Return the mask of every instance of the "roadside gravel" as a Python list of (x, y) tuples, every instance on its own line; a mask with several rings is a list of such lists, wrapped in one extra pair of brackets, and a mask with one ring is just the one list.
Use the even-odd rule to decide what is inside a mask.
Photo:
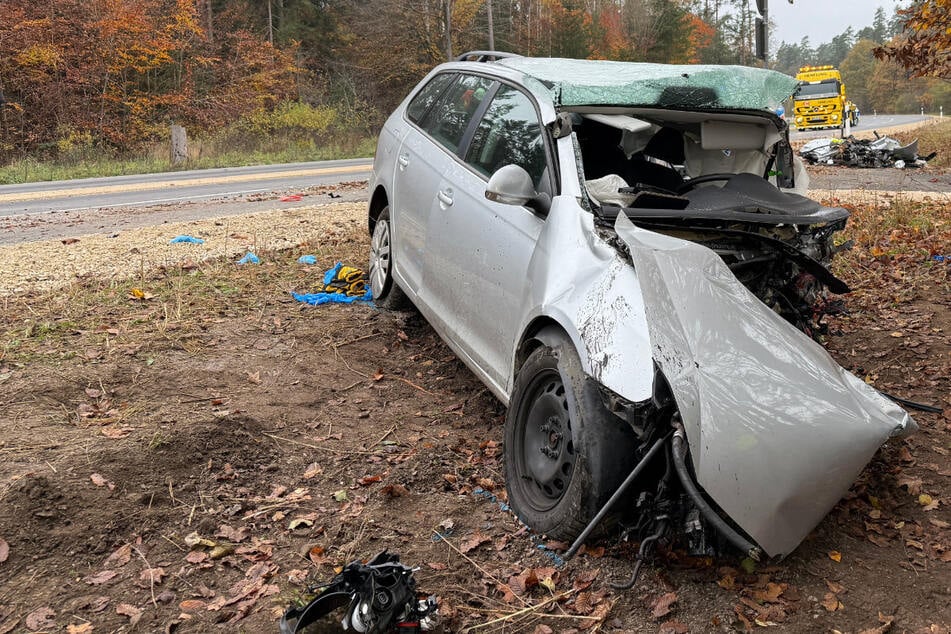
[[(160, 266), (169, 267), (224, 257), (237, 260), (248, 251), (259, 253), (317, 243), (314, 237), (331, 232), (348, 234), (364, 220), (366, 203), (338, 203), (272, 210), (243, 215), (177, 222), (132, 229), (113, 234), (93, 234), (72, 238), (26, 242), (0, 247), (0, 295), (33, 291), (56, 290), (78, 279), (91, 278), (117, 281)], [(205, 240), (203, 244), (170, 244), (170, 240), (179, 235), (188, 235)]]

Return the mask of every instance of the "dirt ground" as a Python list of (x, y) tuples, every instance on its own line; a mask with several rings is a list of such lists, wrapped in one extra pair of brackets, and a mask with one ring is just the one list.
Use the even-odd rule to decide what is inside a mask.
[(505, 507), (501, 462), (503, 409), (418, 316), (381, 312), (368, 305), (311, 307), (294, 302), (288, 291), (312, 291), (323, 269), (296, 263), (301, 254), (318, 252), (322, 264), (337, 260), (362, 266), (368, 247), (361, 210), (314, 219), (285, 243), (270, 241), (259, 266), (234, 266), (232, 257), (158, 261), (125, 276), (90, 275), (58, 289), (5, 294), (0, 304), (0, 632), (274, 632), (279, 614), (342, 564), (389, 549), (414, 566), (421, 591), (439, 596), (444, 631), (515, 632), (725, 632), (764, 629), (793, 632), (948, 632), (951, 625), (951, 310), (949, 267), (930, 256), (951, 253), (951, 210), (942, 208), (856, 207), (850, 234), (857, 244), (837, 270), (857, 290), (845, 299), (849, 312), (831, 321), (827, 347), (845, 367), (889, 392), (945, 408), (943, 414), (915, 413), (921, 432), (883, 448), (839, 505), (788, 559), (751, 568), (734, 559), (690, 559), (677, 549), (663, 551), (631, 591), (613, 591), (607, 582), (628, 578), (636, 545), (599, 540), (561, 568), (558, 547), (527, 531)]

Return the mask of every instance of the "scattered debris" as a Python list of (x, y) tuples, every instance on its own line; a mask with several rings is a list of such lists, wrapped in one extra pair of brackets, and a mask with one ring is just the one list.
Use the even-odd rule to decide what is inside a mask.
[(325, 273), (322, 287), (316, 293), (302, 294), (291, 292), (292, 296), (299, 302), (317, 305), (328, 303), (352, 303), (358, 301), (372, 301), (372, 291), (367, 283), (364, 271), (338, 263)]
[(350, 563), (332, 580), (324, 586), (323, 591), (303, 607), (289, 607), (281, 619), (279, 631), (283, 634), (295, 634), (329, 613), (344, 605), (349, 605), (346, 616), (342, 620), (342, 629), (372, 634), (380, 634), (398, 626), (401, 633), (432, 631), (436, 627), (437, 607), (435, 596), (431, 596), (426, 600), (417, 600), (413, 568), (400, 563), (398, 554), (389, 554), (385, 549), (365, 564), (358, 560)]
[(203, 239), (187, 235), (180, 235), (170, 240), (170, 244), (186, 243), (197, 244), (205, 244)]
[(917, 139), (904, 147), (892, 137), (880, 136), (876, 133), (876, 140), (856, 139), (853, 135), (843, 139), (832, 138), (816, 139), (808, 142), (800, 149), (800, 155), (811, 164), (843, 165), (848, 167), (869, 168), (892, 167), (900, 169), (922, 167), (926, 166), (928, 161), (935, 158), (937, 151), (925, 156), (919, 156)]
[(253, 252), (249, 251), (239, 260), (238, 260), (237, 264), (241, 265), (250, 264), (260, 264), (260, 259)]
[(280, 201), (283, 202), (297, 202), (302, 200), (302, 195), (296, 194), (289, 195), (281, 196)]
[(316, 265), (317, 261), (316, 256), (312, 255), (303, 255), (298, 258), (297, 262), (301, 264), (310, 265)]

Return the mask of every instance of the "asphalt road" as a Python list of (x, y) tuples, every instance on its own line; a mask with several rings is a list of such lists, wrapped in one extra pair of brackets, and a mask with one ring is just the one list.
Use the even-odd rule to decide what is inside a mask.
[[(858, 125), (851, 128), (853, 133), (867, 131), (878, 130), (883, 133), (885, 129), (919, 122), (931, 119), (930, 115), (866, 115), (862, 113)], [(791, 140), (825, 138), (839, 136), (839, 129), (796, 131), (790, 122)]]
[(303, 163), (215, 169), (21, 184), (0, 186), (0, 217), (58, 212), (80, 212), (91, 210), (163, 205), (190, 202), (211, 202), (223, 199), (245, 198), (276, 193), (290, 193), (308, 188), (368, 178), (372, 164), (370, 158)]

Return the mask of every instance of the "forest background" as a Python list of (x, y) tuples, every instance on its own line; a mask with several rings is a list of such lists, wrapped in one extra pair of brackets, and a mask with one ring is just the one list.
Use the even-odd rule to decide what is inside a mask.
[[(0, 183), (44, 178), (39, 167), (52, 163), (81, 168), (66, 170), (69, 176), (155, 170), (167, 167), (169, 125), (184, 125), (192, 139), (189, 164), (193, 167), (372, 155), (375, 133), (387, 115), (431, 67), (466, 50), (494, 48), (529, 55), (659, 62), (763, 65), (753, 54), (755, 9), (745, 0), (343, 0), (3, 0), (0, 15)], [(865, 113), (936, 112), (940, 106), (951, 106), (951, 83), (944, 68), (914, 79), (899, 55), (877, 59), (875, 47), (908, 40), (908, 14), (878, 10), (872, 24), (857, 30), (850, 26), (828, 43), (772, 43), (768, 67), (793, 75), (801, 65), (830, 64), (840, 67), (851, 98)], [(921, 12), (931, 6), (947, 21), (948, 0), (917, 0), (911, 4)], [(905, 47), (910, 60), (922, 57), (920, 49)]]

